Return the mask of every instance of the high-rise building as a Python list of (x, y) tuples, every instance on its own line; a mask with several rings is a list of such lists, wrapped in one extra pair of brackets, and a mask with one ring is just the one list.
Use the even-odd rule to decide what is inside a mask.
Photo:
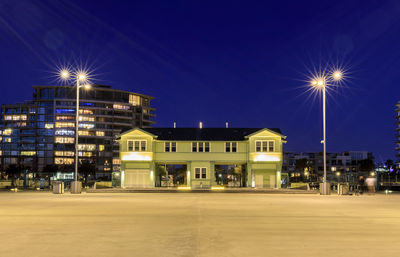
[[(75, 126), (76, 88), (69, 86), (33, 86), (34, 92), (32, 101), (19, 104), (2, 104), (1, 109), (1, 140), (0, 144), (1, 162), (1, 169), (5, 170), (10, 164), (20, 165), (28, 168), (33, 172), (41, 172), (46, 165), (57, 165), (59, 171), (72, 172), (73, 168), (75, 151)], [(150, 102), (153, 98), (149, 96), (115, 89), (109, 86), (95, 85), (90, 89), (80, 88), (79, 129), (79, 136), (78, 151), (80, 163), (83, 159), (95, 165), (97, 176), (105, 176), (109, 177), (112, 171), (118, 171), (120, 166), (119, 153), (119, 145), (115, 140), (116, 136), (122, 132), (136, 127), (147, 128), (154, 124), (155, 109), (150, 106)]]

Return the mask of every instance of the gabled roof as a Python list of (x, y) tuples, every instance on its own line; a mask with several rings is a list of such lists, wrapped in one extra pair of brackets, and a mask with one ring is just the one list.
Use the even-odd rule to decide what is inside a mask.
[[(245, 140), (247, 136), (251, 135), (259, 131), (265, 130), (262, 128), (201, 128), (203, 129), (197, 128), (142, 128), (141, 130), (153, 135), (157, 137), (158, 140), (165, 140), (188, 141), (238, 141)], [(280, 135), (280, 136), (284, 137), (281, 132), (279, 128), (271, 128), (267, 130), (269, 130)], [(128, 131), (122, 134), (128, 133)]]

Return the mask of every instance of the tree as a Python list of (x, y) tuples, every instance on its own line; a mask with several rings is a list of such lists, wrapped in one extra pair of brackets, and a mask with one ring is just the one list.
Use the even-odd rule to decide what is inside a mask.
[(83, 175), (85, 183), (87, 183), (89, 175), (93, 175), (94, 179), (96, 175), (96, 168), (94, 164), (87, 160), (83, 160), (79, 166), (79, 172)]
[(373, 171), (375, 168), (375, 162), (374, 164), (373, 160), (369, 159), (364, 159), (360, 161), (360, 165), (359, 167), (360, 171)]
[(55, 174), (58, 170), (58, 169), (57, 165), (47, 165), (43, 168), (42, 172), (47, 174), (50, 177), (54, 176)]

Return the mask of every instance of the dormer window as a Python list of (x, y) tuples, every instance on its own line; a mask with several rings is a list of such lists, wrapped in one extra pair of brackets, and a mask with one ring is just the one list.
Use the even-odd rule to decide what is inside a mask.
[(145, 152), (147, 149), (147, 142), (144, 140), (128, 140), (127, 143), (127, 148), (129, 152)]
[(258, 152), (274, 152), (275, 150), (275, 141), (263, 140), (259, 140), (255, 141), (255, 151)]

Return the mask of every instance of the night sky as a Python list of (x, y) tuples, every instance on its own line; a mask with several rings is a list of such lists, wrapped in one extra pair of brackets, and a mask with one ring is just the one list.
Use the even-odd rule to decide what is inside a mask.
[(175, 120), (178, 127), (194, 127), (202, 120), (205, 127), (223, 127), (227, 121), (231, 127), (279, 127), (287, 136), (286, 151), (321, 151), (322, 113), (320, 96), (309, 93), (307, 82), (310, 70), (328, 65), (340, 65), (348, 70), (346, 83), (330, 92), (327, 102), (327, 152), (337, 152), (349, 150), (365, 150), (373, 152), (378, 162), (395, 157), (395, 105), (400, 99), (400, 1), (337, 1), (132, 1), (57, 1), (53, 0), (31, 1), (0, 0), (0, 64), (1, 88), (0, 103), (13, 103), (31, 99), (34, 85), (57, 84), (54, 74), (56, 67), (66, 63), (86, 65), (93, 70), (95, 83), (111, 85), (116, 88), (154, 96), (153, 106), (157, 108), (156, 127), (172, 126)]

